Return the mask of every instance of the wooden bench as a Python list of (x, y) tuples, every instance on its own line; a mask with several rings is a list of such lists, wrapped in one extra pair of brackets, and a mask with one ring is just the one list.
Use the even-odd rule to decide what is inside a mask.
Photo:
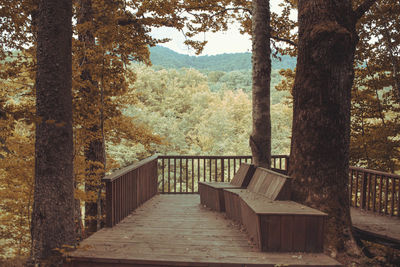
[(232, 179), (230, 183), (222, 182), (199, 182), (199, 188), (200, 200), (201, 204), (206, 206), (214, 210), (221, 212), (225, 211), (225, 205), (223, 189), (229, 188), (230, 189), (238, 189), (247, 187), (254, 173), (255, 169), (254, 165), (242, 163), (239, 169), (236, 173)]
[(224, 189), (224, 197), (227, 217), (241, 222), (245, 227), (249, 235), (257, 245), (261, 251), (274, 252), (323, 252), (323, 236), (326, 218), (326, 214), (317, 210), (313, 209), (290, 200), (290, 195), (291, 179), (287, 176), (262, 168), (257, 168), (255, 173), (247, 189)]

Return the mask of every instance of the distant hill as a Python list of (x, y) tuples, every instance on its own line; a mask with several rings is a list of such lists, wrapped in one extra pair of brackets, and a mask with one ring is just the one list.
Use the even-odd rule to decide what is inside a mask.
[[(172, 68), (176, 69), (185, 68), (192, 68), (200, 70), (219, 71), (223, 71), (227, 72), (239, 70), (251, 70), (251, 53), (237, 53), (223, 54), (211, 56), (191, 56), (178, 53), (168, 48), (160, 46), (150, 48), (150, 58), (154, 66), (160, 66), (166, 68)], [(272, 69), (283, 69), (290, 68), (294, 69), (296, 64), (296, 58), (288, 56), (281, 56), (282, 61), (272, 58)]]

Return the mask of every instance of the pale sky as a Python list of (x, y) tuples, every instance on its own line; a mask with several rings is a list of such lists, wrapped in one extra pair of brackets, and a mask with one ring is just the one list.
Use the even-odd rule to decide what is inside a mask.
[[(211, 33), (211, 32), (197, 36), (197, 40), (204, 41), (202, 40), (207, 40), (208, 42), (201, 55), (211, 55), (227, 53), (247, 52), (251, 52), (251, 43), (250, 36), (247, 34), (243, 35), (239, 33), (239, 25), (230, 25), (229, 30), (226, 32)], [(185, 39), (184, 34), (174, 29), (166, 28), (152, 29), (152, 35), (159, 38), (171, 38), (171, 41), (162, 45), (182, 54), (194, 55), (194, 50), (188, 48), (184, 43)], [(271, 0), (270, 2), (272, 11), (278, 12), (280, 9), (279, 4), (282, 0)]]
[[(246, 52), (251, 52), (251, 43), (250, 38), (248, 34), (243, 35), (239, 33), (238, 26), (232, 25), (231, 29), (226, 32), (211, 33), (211, 32), (203, 34), (198, 36), (197, 40), (207, 40), (208, 42), (206, 46), (201, 55), (211, 55), (227, 53)], [(194, 50), (187, 47), (184, 43), (185, 39), (184, 34), (174, 29), (166, 28), (152, 30), (152, 35), (161, 38), (165, 37), (173, 39), (169, 42), (161, 45), (169, 48), (179, 53), (183, 54), (187, 54), (194, 55)]]

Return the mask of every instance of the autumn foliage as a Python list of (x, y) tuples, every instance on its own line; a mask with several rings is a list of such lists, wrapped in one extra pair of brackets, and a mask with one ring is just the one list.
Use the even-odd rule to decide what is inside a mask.
[[(206, 75), (194, 70), (160, 70), (149, 68), (149, 47), (166, 41), (151, 37), (151, 27), (172, 27), (181, 31), (187, 38), (186, 42), (200, 53), (206, 42), (192, 38), (201, 32), (226, 30), (233, 21), (239, 22), (243, 33), (251, 33), (251, 0), (245, 0), (171, 0), (167, 1), (147, 0), (113, 1), (109, 0), (74, 0), (73, 48), (73, 93), (74, 169), (76, 208), (76, 227), (80, 239), (86, 236), (84, 223), (101, 227), (103, 216), (96, 208), (103, 205), (104, 192), (100, 179), (108, 171), (131, 163), (154, 153), (205, 154), (249, 154), (248, 139), (251, 126), (251, 103), (248, 93), (226, 89), (219, 92), (210, 91)], [(0, 0), (0, 234), (0, 254), (4, 257), (28, 255), (31, 246), (30, 229), (33, 195), (35, 125), (41, 120), (35, 116), (36, 30), (37, 0), (24, 0), (18, 1)], [(398, 172), (399, 164), (400, 52), (400, 6), (394, 0), (379, 0), (356, 25), (360, 40), (356, 50), (355, 75), (352, 97), (350, 164), (390, 172)], [(297, 7), (297, 0), (283, 0), (281, 14), (271, 13), (271, 44), (274, 50), (295, 56), (297, 43), (297, 22), (290, 19), (290, 15)], [(272, 154), (289, 154), (291, 118), (290, 100), (272, 105)], [(280, 72), (287, 79), (277, 86), (278, 90), (292, 90), (295, 74), (292, 69)], [(95, 214), (84, 213), (85, 203), (96, 203)], [(352, 3), (357, 6), (363, 1), (357, 0)], [(132, 64), (133, 60), (144, 64)]]

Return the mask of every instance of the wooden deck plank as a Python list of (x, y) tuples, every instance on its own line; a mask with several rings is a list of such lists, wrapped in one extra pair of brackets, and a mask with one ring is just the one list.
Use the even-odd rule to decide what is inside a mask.
[(67, 265), (72, 267), (89, 266), (222, 266), (242, 266), (274, 266), (278, 264), (289, 266), (339, 266), (336, 261), (323, 254), (293, 253), (271, 253), (259, 252), (254, 244), (248, 240), (247, 234), (237, 225), (220, 213), (211, 211), (199, 204), (199, 195), (158, 195), (143, 205), (117, 225), (112, 228), (106, 228), (101, 230), (82, 242), (81, 247), (70, 254), (71, 262)]
[(370, 239), (369, 241), (373, 241), (385, 245), (400, 249), (400, 218), (396, 217), (392, 217), (378, 214), (356, 208), (351, 208), (351, 215), (353, 226), (360, 237)]
[(276, 214), (285, 214), (308, 215), (312, 216), (314, 215), (319, 216), (323, 216), (328, 215), (320, 211), (300, 204), (292, 201), (286, 201), (284, 200), (280, 201), (276, 201), (267, 199), (264, 195), (254, 193), (244, 189), (226, 189), (225, 191), (240, 195), (240, 197), (246, 201), (246, 202), (256, 213), (269, 215)]

